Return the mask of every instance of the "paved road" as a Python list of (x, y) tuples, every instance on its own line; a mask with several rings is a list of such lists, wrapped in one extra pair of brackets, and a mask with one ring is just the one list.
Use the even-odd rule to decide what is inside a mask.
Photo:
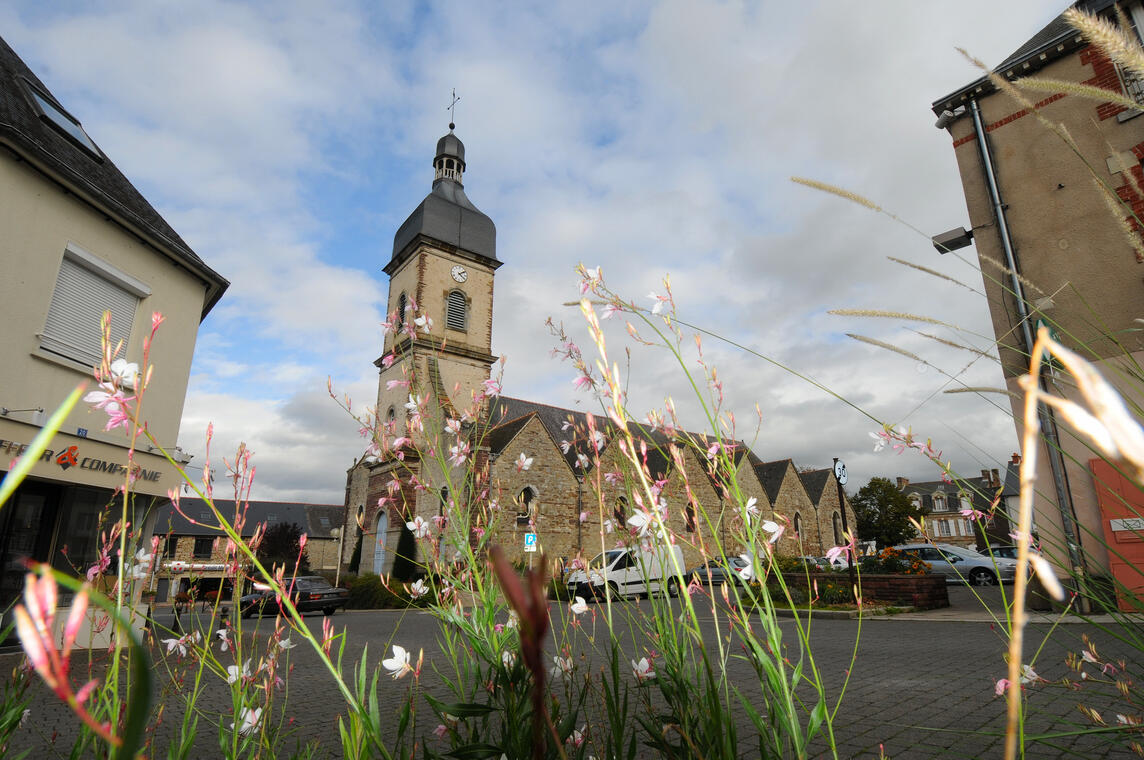
[[(813, 620), (811, 645), (830, 694), (837, 698), (857, 647), (857, 655), (834, 727), (841, 757), (878, 757), (880, 750), (892, 758), (1001, 757), (1004, 701), (994, 697), (993, 684), (1005, 673), (1003, 631), (968, 604), (968, 589), (953, 590), (955, 611), (865, 620)], [(293, 650), (286, 713), (294, 718), (299, 740), (320, 739), (320, 755), (338, 756), (337, 719), (344, 702), (312, 652), (299, 647)], [(367, 642), (372, 666), (394, 642), (413, 649), (424, 648), (428, 662), (441, 662), (436, 621), (424, 612), (352, 611), (334, 616), (338, 628), (348, 630), (347, 660), (356, 660)], [(1075, 704), (1083, 702), (1110, 718), (1126, 708), (1116, 700), (1099, 696), (1091, 687), (1078, 693), (1059, 686), (1035, 686), (1029, 690), (1030, 732), (1067, 732), (1087, 725)], [(54, 757), (53, 746), (65, 753), (72, 723), (67, 713), (39, 686), (33, 716), (17, 746), (34, 748), (34, 758)], [(1066, 652), (1080, 650), (1082, 633), (1092, 635), (1104, 656), (1128, 656), (1094, 626), (1077, 624), (1059, 626), (1037, 660), (1037, 673), (1050, 680), (1067, 676)], [(1092, 735), (1059, 738), (1051, 745), (1033, 745), (1028, 757), (1130, 757)], [(202, 702), (219, 716), (225, 728), (233, 719), (229, 693), (224, 683), (211, 689)], [(411, 680), (381, 679), (382, 706), (394, 711), (405, 697)], [(197, 738), (197, 757), (213, 757), (218, 729), (203, 724)], [(627, 655), (633, 655), (647, 643), (641, 632), (630, 632), (622, 643)], [(730, 666), (739, 685), (755, 681), (747, 664), (733, 659)], [(424, 669), (423, 684), (427, 691), (446, 697), (430, 666)], [(1030, 647), (1038, 646), (1051, 627), (1044, 621), (1030, 626)], [(166, 668), (176, 662), (157, 652), (156, 670), (160, 681), (170, 683)], [(0, 672), (8, 673), (18, 657), (0, 654)], [(782, 622), (786, 642), (796, 642), (794, 621)], [(173, 726), (165, 725), (156, 733), (156, 744), (163, 748)], [(320, 635), (322, 615), (306, 617), (308, 627)], [(172, 687), (163, 698), (174, 707), (178, 690)], [(999, 594), (992, 588), (986, 601), (999, 608)], [(742, 708), (737, 708), (737, 725), (749, 727)], [(418, 733), (428, 735), (434, 725), (422, 725)], [(745, 742), (742, 757), (755, 756)]]

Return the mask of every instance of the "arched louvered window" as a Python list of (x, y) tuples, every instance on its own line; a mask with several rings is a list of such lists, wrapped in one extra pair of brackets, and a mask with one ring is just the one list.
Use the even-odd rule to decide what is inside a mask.
[(397, 306), (397, 318), (396, 322), (398, 327), (404, 326), (405, 322), (405, 314), (408, 302), (406, 293), (402, 291), (399, 296)]
[(462, 331), (466, 329), (467, 323), (467, 301), (464, 293), (459, 290), (453, 290), (448, 294), (446, 306), (446, 326), (450, 329)]
[(528, 524), (537, 517), (538, 504), (536, 503), (538, 492), (533, 486), (529, 485), (522, 489), (516, 500), (519, 510), (516, 521), (518, 525)]
[(802, 539), (802, 519), (800, 513), (796, 512), (794, 518), (793, 526), (794, 532), (797, 538)]

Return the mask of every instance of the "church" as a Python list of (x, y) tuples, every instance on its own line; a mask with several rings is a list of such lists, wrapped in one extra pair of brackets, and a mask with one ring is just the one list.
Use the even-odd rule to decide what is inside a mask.
[[(342, 563), (357, 553), (357, 570), (410, 579), (436, 558), (450, 558), (453, 546), (487, 536), (512, 560), (524, 564), (541, 555), (525, 553), (526, 535), (549, 559), (587, 559), (616, 545), (640, 501), (630, 462), (624, 467), (623, 440), (607, 417), (503, 395), (492, 349), (494, 281), (502, 262), (497, 257), (495, 224), (469, 200), (464, 190), (465, 148), (450, 122), (448, 133), (437, 141), (432, 189), (395, 233), (391, 258), (382, 270), (389, 276), (386, 331), (380, 358), (377, 402), (369, 421), (375, 431), (363, 457), (348, 470), (346, 491), (347, 531)], [(766, 462), (741, 442), (723, 441), (733, 460), (733, 473), (716, 474), (707, 458), (706, 436), (688, 435), (705, 445), (678, 446), (666, 431), (633, 422), (631, 428), (674, 540), (682, 546), (688, 569), (700, 563), (717, 541), (729, 553), (741, 552), (743, 505), (753, 499), (752, 513), (783, 526), (776, 551), (790, 555), (823, 555), (828, 548), (844, 543), (844, 525), (856, 526), (854, 514), (830, 469), (798, 468), (789, 458)], [(447, 515), (465, 514), (464, 525), (450, 524)]]

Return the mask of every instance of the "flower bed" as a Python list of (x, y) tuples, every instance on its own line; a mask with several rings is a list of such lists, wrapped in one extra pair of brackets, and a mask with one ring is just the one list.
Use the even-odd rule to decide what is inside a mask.
[[(909, 606), (918, 609), (936, 609), (950, 606), (945, 577), (938, 575), (864, 574), (860, 578), (863, 600), (882, 602), (896, 606)], [(789, 588), (808, 589), (808, 577), (799, 573), (786, 573), (783, 577)], [(812, 573), (809, 578), (812, 583), (817, 580), (820, 585), (825, 579), (846, 582), (848, 577), (843, 573)]]

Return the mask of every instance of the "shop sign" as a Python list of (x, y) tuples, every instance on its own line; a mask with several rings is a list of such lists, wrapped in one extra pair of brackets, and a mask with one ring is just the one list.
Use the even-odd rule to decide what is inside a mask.
[[(127, 468), (124, 464), (83, 456), (79, 446), (74, 445), (58, 450), (46, 449), (41, 456), (39, 461), (54, 464), (64, 471), (74, 467), (83, 470), (118, 475), (126, 474)], [(0, 440), (0, 450), (7, 456), (18, 457), (27, 450), (28, 444), (4, 440)], [(162, 476), (160, 470), (147, 470), (135, 464), (135, 480), (158, 482)]]
[(183, 561), (171, 561), (163, 564), (164, 569), (174, 573), (189, 572), (201, 572), (222, 571), (227, 569), (227, 565), (222, 563), (190, 563)]

